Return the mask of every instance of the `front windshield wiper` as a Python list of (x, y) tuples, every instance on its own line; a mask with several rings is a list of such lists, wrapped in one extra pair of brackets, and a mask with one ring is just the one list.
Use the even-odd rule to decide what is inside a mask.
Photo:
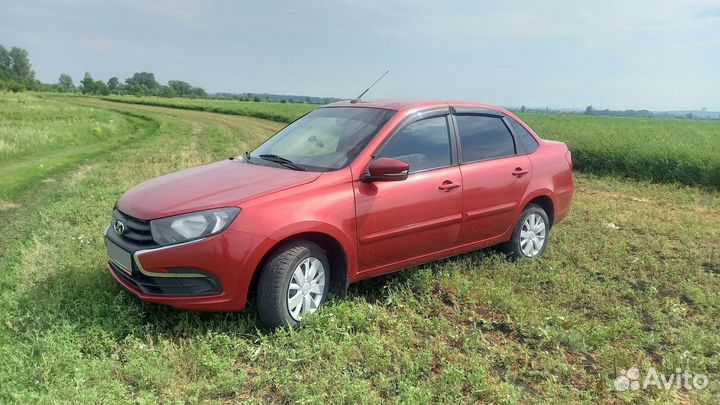
[(249, 151), (245, 151), (244, 154), (244, 159), (247, 163), (252, 164), (257, 164), (251, 161), (251, 156)]
[(262, 159), (270, 161), (295, 170), (302, 171), (307, 171), (307, 168), (297, 164), (286, 158), (273, 154), (262, 154), (258, 156)]

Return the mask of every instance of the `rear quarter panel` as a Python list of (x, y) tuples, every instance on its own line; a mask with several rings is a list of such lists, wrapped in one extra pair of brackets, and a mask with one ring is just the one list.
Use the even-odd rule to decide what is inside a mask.
[(528, 202), (537, 197), (547, 195), (552, 199), (554, 207), (554, 223), (558, 223), (566, 216), (570, 209), (574, 186), (572, 171), (565, 157), (567, 150), (565, 143), (540, 139), (540, 147), (533, 153), (529, 155), (532, 165), (532, 178), (522, 205), (523, 208)]

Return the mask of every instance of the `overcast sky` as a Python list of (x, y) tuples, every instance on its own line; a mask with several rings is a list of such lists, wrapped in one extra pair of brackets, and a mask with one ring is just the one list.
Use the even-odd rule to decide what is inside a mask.
[(669, 2), (661, 0), (584, 1), (471, 1), (430, 2), (406, 0), (335, 1), (86, 1), (40, 1), (0, 0), (0, 44), (28, 49), (38, 80), (55, 83), (60, 73), (68, 73), (77, 81), (89, 70), (97, 80), (117, 76), (122, 80), (137, 71), (153, 71), (160, 82), (183, 79), (212, 92), (264, 92), (300, 95), (354, 97), (386, 69), (392, 71), (368, 97), (459, 99), (511, 106), (624, 108), (720, 110), (720, 1), (690, 0)]

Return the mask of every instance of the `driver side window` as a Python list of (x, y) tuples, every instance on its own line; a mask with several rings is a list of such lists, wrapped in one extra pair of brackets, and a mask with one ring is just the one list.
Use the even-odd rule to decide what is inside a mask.
[(451, 154), (449, 133), (446, 116), (441, 116), (421, 120), (412, 123), (394, 135), (381, 149), (375, 156), (376, 158), (385, 157), (397, 159), (408, 163), (410, 167), (410, 173), (444, 167), (451, 165)]

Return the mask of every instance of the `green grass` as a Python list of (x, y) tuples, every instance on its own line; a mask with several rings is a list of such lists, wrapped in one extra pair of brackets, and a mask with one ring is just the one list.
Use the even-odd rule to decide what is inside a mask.
[(109, 96), (102, 99), (119, 102), (137, 104), (170, 107), (228, 114), (248, 116), (281, 122), (288, 123), (309, 112), (316, 108), (316, 105), (291, 103), (259, 102), (251, 102), (231, 100), (173, 98), (126, 96)]
[(113, 149), (153, 131), (154, 123), (146, 118), (134, 116), (121, 112), (82, 107), (55, 100), (44, 99), (28, 94), (14, 94), (0, 93), (0, 201), (57, 170), (100, 153)]
[[(613, 175), (662, 183), (673, 182), (689, 185), (698, 185), (720, 190), (720, 121), (585, 116), (572, 114), (520, 114), (522, 118), (543, 138), (566, 142), (573, 153), (576, 169), (589, 173)], [(114, 96), (105, 99), (116, 101), (251, 116), (283, 122), (289, 122), (310, 111), (317, 106), (301, 104), (260, 103), (223, 100), (195, 100), (178, 98), (172, 99), (156, 97)]]
[(675, 182), (691, 185), (700, 185), (720, 189), (720, 121), (611, 117), (592, 117), (577, 115), (536, 114), (520, 114), (522, 118), (543, 138), (565, 141), (573, 153), (577, 169), (597, 174), (610, 174), (658, 182)]
[[(153, 123), (151, 133), (54, 171), (30, 186), (7, 195), (17, 205), (0, 211), (0, 403), (303, 403), (630, 403), (715, 403), (720, 393), (720, 252), (712, 247), (720, 238), (720, 195), (716, 191), (579, 174), (573, 211), (566, 221), (554, 228), (546, 256), (541, 261), (511, 263), (488, 250), (426, 265), (351, 286), (347, 299), (335, 300), (298, 330), (259, 331), (254, 308), (239, 314), (185, 312), (141, 302), (118, 286), (106, 272), (102, 235), (115, 200), (130, 187), (147, 178), (227, 157), (256, 145), (282, 125), (252, 118), (79, 98), (43, 100), (30, 97), (25, 103), (36, 105), (70, 102), (88, 114), (101, 110), (119, 114), (119, 120), (135, 118)], [(635, 391), (617, 394), (611, 386), (618, 369), (655, 366), (667, 374), (679, 367), (710, 376), (710, 387), (702, 391)], [(23, 120), (33, 121), (35, 115), (29, 109)]]

